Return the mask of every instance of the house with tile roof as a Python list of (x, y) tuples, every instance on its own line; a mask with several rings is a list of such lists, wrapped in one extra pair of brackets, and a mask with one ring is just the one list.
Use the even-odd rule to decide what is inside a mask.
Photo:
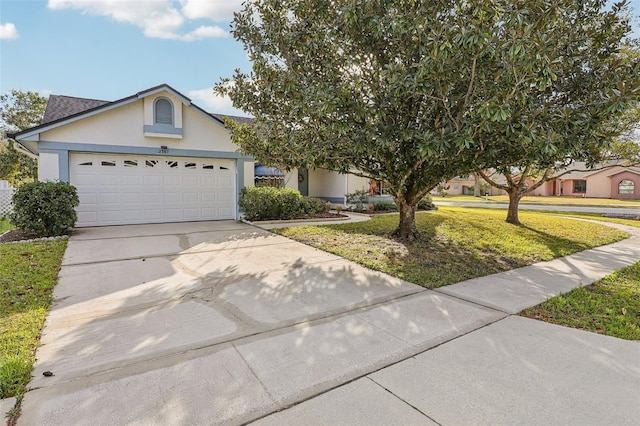
[[(241, 188), (256, 184), (256, 168), (260, 167), (251, 156), (243, 154), (232, 141), (222, 115), (209, 113), (166, 83), (115, 101), (110, 101), (55, 95), (50, 96), (42, 124), (10, 136), (38, 158), (38, 180), (69, 182), (77, 188), (80, 201), (77, 226), (90, 226), (209, 220), (237, 219), (241, 216), (237, 202)], [(335, 203), (345, 204), (345, 194), (368, 186), (369, 180), (348, 174), (340, 174), (324, 170), (295, 170), (279, 176), (282, 185), (298, 189), (305, 195), (319, 197)], [(240, 121), (251, 122), (250, 118), (230, 117)]]

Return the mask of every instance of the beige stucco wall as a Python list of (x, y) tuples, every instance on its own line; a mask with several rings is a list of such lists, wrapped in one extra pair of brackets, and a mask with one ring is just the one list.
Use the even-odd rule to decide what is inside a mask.
[(346, 180), (346, 193), (352, 193), (359, 190), (363, 190), (368, 191), (369, 189), (369, 179), (364, 177), (349, 174), (344, 176)]
[(244, 186), (247, 187), (251, 187), (255, 186), (255, 162), (245, 162), (244, 165)]
[(309, 196), (314, 197), (333, 198), (340, 197), (344, 198), (347, 191), (346, 175), (321, 169), (316, 169), (312, 170), (309, 170)]
[(143, 128), (145, 121), (145, 102), (152, 102), (158, 96), (171, 97), (168, 93), (162, 92), (148, 98), (138, 100), (132, 103), (44, 132), (40, 136), (40, 141), (64, 142), (87, 144), (130, 146), (158, 148), (163, 145), (170, 149), (206, 150), (213, 151), (234, 152), (239, 148), (231, 142), (229, 133), (223, 126), (219, 125), (192, 108), (185, 107), (174, 97), (174, 109), (182, 112), (183, 135), (181, 139), (144, 136)]
[(298, 190), (299, 186), (298, 185), (298, 169), (294, 169), (289, 172), (285, 173), (285, 187), (294, 189)]
[(59, 181), (59, 159), (58, 154), (54, 153), (40, 153), (38, 160), (38, 180), (43, 181)]

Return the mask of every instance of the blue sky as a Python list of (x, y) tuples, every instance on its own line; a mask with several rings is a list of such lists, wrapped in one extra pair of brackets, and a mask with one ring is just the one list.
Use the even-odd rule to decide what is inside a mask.
[(222, 77), (230, 77), (236, 67), (249, 72), (250, 64), (242, 47), (228, 32), (233, 10), (240, 8), (241, 0), (124, 1), (50, 0), (0, 0), (0, 93), (5, 93), (12, 89), (33, 90), (45, 94), (57, 94), (106, 100), (116, 100), (162, 83), (167, 83), (190, 98), (197, 104), (212, 112), (239, 113), (232, 110), (230, 101), (213, 96), (212, 87)]
[[(250, 64), (242, 47), (228, 32), (233, 10), (238, 10), (243, 0), (0, 0), (0, 93), (5, 93), (12, 89), (33, 90), (45, 95), (57, 94), (106, 100), (117, 100), (161, 83), (167, 83), (190, 98), (198, 105), (212, 112), (242, 114), (233, 109), (230, 101), (213, 95), (212, 86), (222, 77), (230, 77), (236, 67), (249, 72)], [(640, 13), (640, 0), (630, 0), (634, 17)], [(637, 20), (635, 36), (640, 36)]]

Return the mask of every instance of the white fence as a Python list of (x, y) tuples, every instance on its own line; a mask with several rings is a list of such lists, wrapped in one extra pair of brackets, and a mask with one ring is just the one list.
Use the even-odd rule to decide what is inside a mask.
[(0, 180), (0, 217), (4, 216), (11, 212), (12, 208), (11, 204), (12, 198), (14, 192), (14, 188), (9, 187), (8, 182)]

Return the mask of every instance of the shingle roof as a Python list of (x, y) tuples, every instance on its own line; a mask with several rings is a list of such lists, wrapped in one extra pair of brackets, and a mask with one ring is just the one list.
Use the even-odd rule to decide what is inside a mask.
[(110, 103), (109, 101), (81, 98), (59, 95), (50, 95), (42, 122), (44, 124), (95, 108)]
[[(585, 162), (576, 162), (570, 166), (559, 170), (556, 174), (556, 176), (563, 180), (577, 180), (584, 179), (592, 175), (597, 174), (610, 169), (615, 166), (623, 166), (623, 161), (613, 160), (605, 163), (595, 165), (593, 169), (588, 169)], [(572, 170), (571, 172), (564, 174), (567, 170)]]

